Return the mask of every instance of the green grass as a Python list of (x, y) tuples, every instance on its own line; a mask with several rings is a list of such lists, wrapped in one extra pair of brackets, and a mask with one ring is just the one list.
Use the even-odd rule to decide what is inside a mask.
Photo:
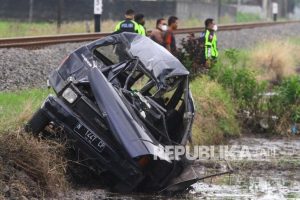
[(52, 29), (53, 31), (53, 27), (57, 25), (49, 23), (44, 22), (38, 23), (32, 23), (32, 24), (25, 22), (20, 22), (4, 21), (0, 21), (0, 31), (1, 37), (19, 37), (31, 35), (40, 35), (47, 32)]
[[(80, 33), (84, 33), (88, 32), (87, 23), (90, 31), (94, 32), (94, 21), (82, 21), (72, 22), (66, 23), (66, 22), (61, 25), (61, 29), (58, 31), (56, 22), (33, 22), (33, 23), (13, 21), (9, 20), (0, 20), (0, 38), (13, 37), (33, 36), (46, 35), (65, 34)], [(204, 19), (202, 20), (194, 18), (195, 19), (183, 20), (179, 20), (179, 28), (192, 27), (198, 26), (203, 26)], [(114, 31), (115, 25), (119, 22), (117, 21), (107, 20), (102, 22), (101, 27), (102, 32), (110, 32)], [(155, 28), (156, 20), (152, 19), (147, 20), (145, 25), (147, 30), (151, 30), (151, 29)]]
[(232, 98), (228, 92), (219, 84), (215, 81), (210, 80), (210, 78), (206, 76), (202, 76), (204, 77), (196, 78), (191, 84), (191, 88), (192, 92), (195, 102), (196, 110), (196, 114), (194, 123), (193, 128), (193, 136), (194, 144), (198, 145), (205, 144), (219, 144), (223, 142), (226, 136), (238, 136), (240, 133), (240, 129), (238, 121), (236, 118), (236, 107)]
[(262, 20), (259, 15), (251, 13), (246, 13), (238, 12), (236, 18), (236, 22), (239, 23), (250, 22), (254, 22), (261, 21)]
[[(57, 25), (56, 22), (33, 22), (33, 23), (14, 21), (0, 20), (0, 37), (4, 38), (9, 37), (16, 37), (33, 36), (48, 35), (65, 34), (84, 33), (88, 32), (87, 25), (88, 22), (90, 32), (94, 30), (93, 23), (92, 21), (85, 22), (85, 21), (72, 22), (68, 23), (63, 23), (61, 26), (60, 30), (57, 29)], [(109, 21), (103, 22), (101, 31), (106, 32), (111, 32), (114, 28), (114, 27), (117, 22)]]
[[(82, 33), (86, 33), (94, 30), (94, 25), (93, 21), (83, 21), (64, 23), (60, 26), (62, 27), (58, 31), (56, 22), (35, 22), (31, 23), (6, 20), (0, 20), (0, 38), (13, 37), (36, 36), (45, 35), (68, 34)], [(103, 32), (112, 32), (117, 22), (113, 21), (104, 21), (101, 28)], [(89, 28), (87, 28), (87, 23), (88, 25)]]
[(300, 46), (300, 37), (298, 36), (299, 37), (294, 37), (288, 38), (288, 42), (294, 45)]
[(30, 90), (25, 90), (14, 92), (0, 92), (0, 129), (1, 131), (5, 130), (14, 129), (19, 125), (25, 122), (32, 113), (41, 105), (43, 101), (52, 90), (38, 89), (32, 89)]
[[(93, 20), (89, 21), (63, 22), (59, 31), (57, 27), (56, 21), (50, 22), (31, 22), (33, 23), (0, 19), (0, 38), (13, 37), (35, 36), (46, 35), (66, 34), (85, 33), (89, 31), (94, 32), (94, 24)], [(193, 18), (191, 19), (183, 20), (179, 19), (179, 28), (184, 28), (204, 26), (204, 19)], [(101, 22), (101, 28), (102, 32), (110, 32), (114, 31), (114, 28), (119, 21), (107, 20)], [(147, 30), (151, 30), (151, 29), (155, 28), (156, 20), (154, 19), (146, 19), (146, 23), (145, 26)], [(221, 23), (233, 23), (226, 17), (221, 18)], [(167, 17), (164, 18), (167, 19)]]

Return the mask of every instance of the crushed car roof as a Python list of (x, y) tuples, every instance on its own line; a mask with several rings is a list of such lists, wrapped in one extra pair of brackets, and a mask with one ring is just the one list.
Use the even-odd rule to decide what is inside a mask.
[(118, 43), (124, 44), (124, 50), (131, 54), (130, 56), (133, 57), (135, 56), (139, 58), (149, 72), (159, 81), (163, 78), (167, 78), (172, 76), (187, 75), (190, 73), (181, 63), (181, 62), (162, 46), (156, 43), (147, 37), (132, 33), (125, 33), (120, 34), (112, 35), (96, 41), (88, 45), (89, 48), (93, 48), (95, 46), (112, 45)]
[[(180, 61), (164, 48), (147, 37), (132, 33), (125, 33), (127, 32), (108, 36), (83, 46), (72, 53), (59, 68), (53, 71), (49, 78), (50, 82), (54, 89), (58, 92), (62, 89), (65, 81), (71, 76), (77, 80), (82, 79), (87, 76), (88, 68), (93, 67), (94, 59), (92, 54), (93, 50), (102, 46), (107, 46), (116, 44), (120, 45), (122, 50), (126, 53), (129, 59), (131, 58), (138, 57), (143, 64), (145, 68), (152, 76), (158, 84), (164, 84), (167, 78), (175, 76), (184, 76), (189, 74), (189, 71), (182, 65)], [(87, 63), (84, 65), (81, 63)]]

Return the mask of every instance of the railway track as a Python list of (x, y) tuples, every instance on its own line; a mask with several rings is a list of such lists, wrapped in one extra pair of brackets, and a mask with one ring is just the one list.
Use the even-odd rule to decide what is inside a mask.
[[(79, 42), (90, 41), (95, 40), (109, 35), (112, 33), (85, 33), (81, 34), (72, 34), (60, 35), (48, 36), (30, 37), (10, 38), (0, 39), (0, 48), (26, 48), (30, 49), (35, 48), (40, 48), (49, 45), (64, 43), (68, 43)], [(300, 23), (300, 21), (284, 21), (280, 22), (268, 22), (254, 23), (238, 24), (224, 25), (220, 25), (218, 31), (228, 31), (246, 29), (276, 25), (285, 24), (296, 23)], [(198, 27), (194, 28), (186, 28), (178, 29), (174, 34), (182, 34), (197, 33), (203, 31), (205, 27)]]

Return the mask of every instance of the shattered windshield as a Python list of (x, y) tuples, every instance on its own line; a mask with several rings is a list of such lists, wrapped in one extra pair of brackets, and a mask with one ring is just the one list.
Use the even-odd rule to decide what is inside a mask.
[(124, 50), (124, 46), (119, 43), (111, 45), (97, 47), (94, 51), (94, 54), (97, 59), (101, 61), (107, 66), (109, 66), (115, 64), (120, 63), (126, 60), (130, 59), (130, 58)]

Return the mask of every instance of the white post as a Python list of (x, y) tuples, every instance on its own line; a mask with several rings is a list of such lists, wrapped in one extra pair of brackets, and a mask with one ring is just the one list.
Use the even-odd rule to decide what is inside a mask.
[(94, 24), (95, 32), (100, 32), (101, 30), (101, 19), (102, 9), (103, 3), (102, 5), (102, 0), (94, 0)]
[(273, 20), (275, 23), (277, 21), (278, 9), (278, 3), (277, 2), (273, 2), (272, 4), (272, 8)]

